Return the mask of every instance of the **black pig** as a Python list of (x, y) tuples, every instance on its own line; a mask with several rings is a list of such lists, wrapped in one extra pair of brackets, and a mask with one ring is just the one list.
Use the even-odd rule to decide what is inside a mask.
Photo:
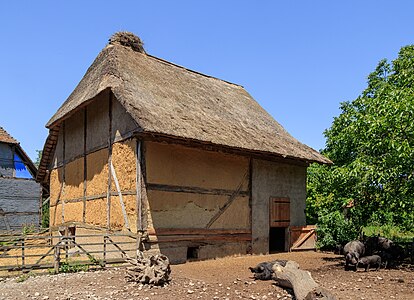
[(365, 252), (365, 247), (363, 243), (355, 240), (355, 241), (348, 242), (344, 247), (345, 263), (345, 270), (348, 270), (349, 266), (353, 266), (356, 272), (358, 262), (360, 258)]
[(364, 267), (365, 267), (365, 272), (367, 272), (369, 270), (370, 266), (375, 265), (377, 266), (376, 270), (377, 272), (380, 268), (381, 264), (381, 257), (378, 255), (370, 255), (372, 256), (367, 256), (360, 258), (359, 262), (358, 260), (358, 265)]
[(393, 243), (393, 241), (389, 239), (382, 237), (378, 235), (379, 236), (373, 236), (366, 238), (364, 245), (365, 245), (366, 249), (365, 253), (369, 255), (375, 254), (377, 252), (382, 251), (386, 251), (392, 247)]
[(274, 260), (276, 261), (267, 262), (263, 262), (259, 264), (255, 267), (249, 267), (250, 271), (255, 274), (254, 275), (254, 279), (259, 280), (268, 280), (272, 279), (273, 270), (273, 266), (274, 264), (278, 264), (282, 266), (285, 266), (287, 261), (285, 260)]
[(385, 263), (385, 268), (387, 268), (388, 264), (392, 267), (396, 265), (397, 261), (400, 261), (404, 259), (405, 255), (404, 249), (400, 246), (396, 244), (391, 244), (389, 248), (385, 250), (379, 251), (377, 254), (381, 256), (382, 262)]

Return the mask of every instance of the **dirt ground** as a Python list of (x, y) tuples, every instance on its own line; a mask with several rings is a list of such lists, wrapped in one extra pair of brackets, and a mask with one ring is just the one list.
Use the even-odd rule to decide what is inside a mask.
[(166, 300), (175, 299), (295, 299), (289, 292), (279, 287), (272, 281), (254, 281), (248, 268), (264, 261), (270, 261), (276, 259), (285, 259), (297, 261), (301, 268), (310, 271), (314, 279), (322, 286), (330, 290), (340, 299), (414, 299), (414, 270), (406, 268), (365, 272), (360, 268), (358, 272), (344, 271), (342, 256), (327, 253), (307, 252), (296, 252), (292, 253), (284, 253), (262, 256), (244, 256), (189, 263), (172, 266), (171, 283), (164, 287), (151, 288), (131, 283), (125, 282), (125, 268), (115, 268), (90, 272), (84, 272), (69, 274), (31, 276), (22, 282), (23, 277), (15, 278), (0, 279), (0, 300), (19, 299), (54, 299), (67, 300), (94, 299), (98, 300), (105, 299), (143, 299), (147, 300), (158, 299)]

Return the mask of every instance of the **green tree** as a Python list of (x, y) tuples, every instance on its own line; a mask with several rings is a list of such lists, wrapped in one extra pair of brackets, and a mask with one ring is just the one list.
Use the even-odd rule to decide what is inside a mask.
[[(368, 76), (368, 86), (356, 100), (340, 104), (341, 114), (333, 120), (332, 127), (325, 131), (326, 147), (321, 152), (335, 163), (331, 166), (310, 166), (308, 174), (308, 201), (307, 215), (309, 220), (320, 222), (323, 215), (337, 211), (345, 211), (347, 220), (357, 229), (374, 222), (380, 225), (392, 223), (408, 230), (412, 230), (414, 221), (414, 84), (414, 45), (402, 47), (395, 61), (389, 63), (385, 60), (380, 61), (375, 71)], [(351, 203), (353, 207), (345, 209), (346, 205)]]
[(34, 164), (36, 167), (37, 168), (39, 167), (42, 156), (42, 150), (36, 150), (37, 155), (36, 162), (35, 160)]

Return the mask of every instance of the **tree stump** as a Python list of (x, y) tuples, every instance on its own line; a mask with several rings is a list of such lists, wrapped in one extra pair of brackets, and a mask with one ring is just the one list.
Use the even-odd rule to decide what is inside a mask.
[(272, 267), (273, 271), (273, 278), (280, 286), (288, 288), (293, 289), (295, 296), (297, 300), (314, 300), (318, 299), (331, 300), (336, 300), (336, 297), (332, 293), (325, 289), (319, 286), (313, 279), (309, 271), (299, 270), (299, 265), (293, 261), (287, 261), (285, 266), (281, 265), (276, 262)]
[(128, 267), (126, 271), (127, 275), (126, 276), (127, 281), (140, 283), (145, 284), (161, 286), (170, 281), (169, 276), (171, 272), (169, 260), (167, 256), (160, 254), (152, 255), (146, 258), (141, 256), (136, 259), (130, 258), (128, 257), (126, 258), (129, 263), (133, 265), (132, 267)]

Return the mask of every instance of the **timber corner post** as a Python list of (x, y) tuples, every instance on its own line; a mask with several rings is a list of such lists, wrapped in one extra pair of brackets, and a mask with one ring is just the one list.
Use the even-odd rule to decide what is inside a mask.
[(109, 116), (108, 143), (108, 177), (107, 198), (107, 228), (108, 232), (111, 228), (111, 224), (110, 222), (111, 212), (110, 214), (111, 208), (111, 192), (112, 178), (110, 170), (111, 170), (112, 160), (112, 105), (113, 99), (112, 92), (110, 92), (109, 97), (108, 118)]
[(145, 168), (144, 163), (144, 157), (143, 153), (144, 151), (143, 147), (143, 143), (141, 139), (135, 136), (136, 146), (135, 156), (136, 164), (136, 183), (135, 181), (136, 187), (136, 210), (137, 214), (136, 227), (136, 260), (142, 255), (143, 241), (145, 240), (145, 236), (146, 232), (143, 225), (143, 186), (145, 186), (145, 182), (144, 173), (143, 169)]

